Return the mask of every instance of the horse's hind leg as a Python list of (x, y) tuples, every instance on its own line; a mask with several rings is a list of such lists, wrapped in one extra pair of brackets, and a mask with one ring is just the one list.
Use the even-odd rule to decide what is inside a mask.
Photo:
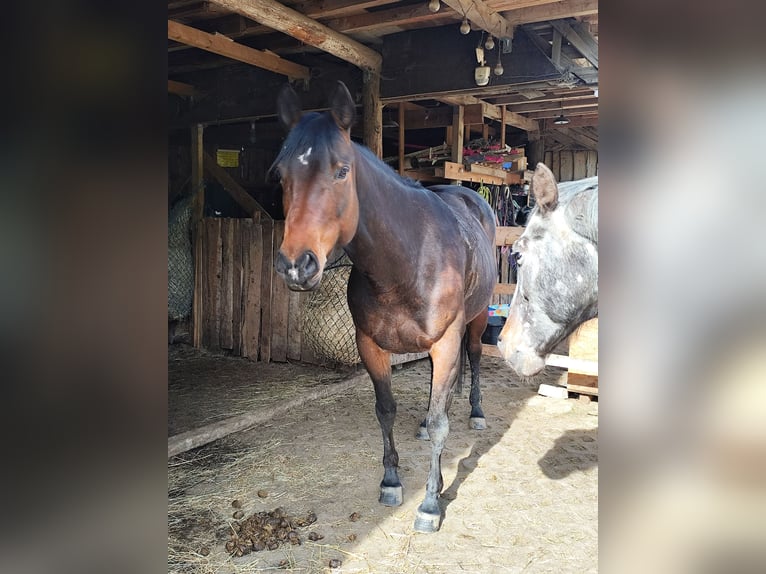
[(365, 334), (357, 330), (356, 337), (359, 354), (372, 380), (376, 396), (376, 414), (382, 431), (384, 451), (383, 459), (384, 471), (384, 476), (380, 486), (380, 493), (379, 502), (387, 506), (396, 506), (401, 505), (403, 500), (401, 483), (398, 474), (398, 454), (395, 447), (393, 435), (393, 429), (397, 407), (391, 388), (391, 374), (390, 353), (382, 349)]
[(480, 373), (480, 361), (482, 353), (482, 346), (481, 337), (487, 325), (488, 319), (487, 313), (481, 313), (468, 324), (467, 329), (467, 341), (466, 345), (471, 371), (471, 389), (469, 399), (471, 407), (471, 412), (469, 422), (470, 428), (477, 430), (482, 430), (486, 429), (486, 421), (481, 406)]

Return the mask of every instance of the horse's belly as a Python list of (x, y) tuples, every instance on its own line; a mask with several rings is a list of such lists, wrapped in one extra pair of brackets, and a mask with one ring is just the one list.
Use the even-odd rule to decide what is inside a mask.
[(359, 317), (355, 317), (355, 324), (365, 333), (381, 348), (390, 352), (400, 354), (405, 353), (428, 352), (434, 343), (439, 340), (444, 331), (438, 332), (428, 332), (410, 316), (408, 310), (389, 308), (382, 312), (368, 312)]

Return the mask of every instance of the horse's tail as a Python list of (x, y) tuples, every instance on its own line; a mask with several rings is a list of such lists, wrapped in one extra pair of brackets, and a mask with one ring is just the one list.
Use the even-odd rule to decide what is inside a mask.
[(467, 328), (462, 338), (459, 353), (460, 353), (459, 360), (459, 367), (456, 388), (456, 393), (458, 396), (462, 394), (464, 373), (467, 360), (468, 346), (468, 330)]

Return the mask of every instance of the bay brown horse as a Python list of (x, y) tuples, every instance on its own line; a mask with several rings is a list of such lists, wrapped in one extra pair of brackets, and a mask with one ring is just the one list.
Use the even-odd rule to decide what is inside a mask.
[(302, 114), (298, 95), (287, 85), (278, 96), (278, 116), (289, 133), (271, 169), (281, 180), (286, 221), (284, 236), (274, 267), (291, 290), (304, 291), (317, 288), (330, 251), (341, 246), (354, 263), (346, 295), (355, 326), (358, 352), (372, 380), (376, 396), (376, 413), (382, 431), (384, 451), (380, 502), (391, 507), (402, 504), (402, 487), (398, 474), (398, 455), (394, 442), (393, 429), (397, 406), (391, 388), (391, 353), (429, 352), (432, 362), (431, 390), (426, 425), (433, 448), (425, 498), (418, 509), (414, 529), (425, 533), (439, 530), (442, 515), (438, 500), (443, 483), (440, 458), (449, 430), (448, 411), (459, 368), (464, 333), (472, 374), (470, 398), (472, 428), (485, 428), (479, 385), (480, 338), (487, 322), (487, 308), (496, 280), (494, 215), (485, 201), (472, 190), (457, 186), (436, 186), (427, 190), (416, 182), (402, 178), (367, 149), (351, 141), (350, 130), (355, 118), (355, 104), (345, 85), (339, 82), (327, 112)]

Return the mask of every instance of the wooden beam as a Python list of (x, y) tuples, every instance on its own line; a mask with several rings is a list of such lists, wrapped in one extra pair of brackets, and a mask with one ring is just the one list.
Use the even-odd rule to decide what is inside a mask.
[[(591, 66), (581, 66), (575, 62), (562, 51), (560, 58), (560, 65), (556, 67), (562, 72), (570, 72), (581, 79), (590, 86), (598, 82), (598, 69)], [(536, 44), (541, 51), (545, 54), (549, 54), (551, 46), (548, 41), (539, 36), (535, 30), (525, 26), (524, 30), (531, 41)]]
[(398, 142), (399, 174), (404, 176), (405, 142), (405, 109), (404, 102), (400, 102), (398, 108)]
[[(463, 157), (464, 135), (464, 106), (455, 106), (453, 109), (453, 139), (451, 143), (451, 158), (453, 162), (462, 166)], [(460, 184), (460, 180), (455, 179), (453, 182), (458, 185)]]
[(594, 87), (588, 87), (586, 88), (575, 88), (559, 90), (554, 90), (537, 97), (531, 98), (527, 98), (520, 94), (504, 95), (495, 96), (491, 98), (493, 103), (497, 105), (504, 104), (516, 104), (555, 101), (559, 101), (563, 99), (570, 99), (584, 97), (590, 97), (594, 95)]
[[(570, 116), (585, 115), (591, 115), (598, 112), (598, 104), (589, 106), (577, 108), (573, 108), (567, 111), (565, 115), (568, 117)], [(533, 112), (529, 112), (527, 117), (536, 119), (547, 118), (552, 118), (558, 116), (561, 112), (557, 109)]]
[(561, 64), (561, 42), (562, 38), (561, 34), (558, 30), (554, 29), (551, 50), (551, 60), (558, 68)]
[(509, 104), (508, 108), (516, 112), (523, 113), (536, 111), (555, 110), (560, 111), (563, 109), (565, 113), (569, 110), (596, 105), (598, 104), (598, 97), (588, 97), (586, 98), (576, 98), (545, 102), (536, 103), (536, 102), (524, 104)]
[(324, 21), (323, 23), (334, 30), (345, 33), (355, 33), (411, 24), (416, 23), (444, 20), (445, 16), (454, 15), (454, 11), (447, 7), (435, 13), (430, 11), (426, 2), (417, 4), (385, 10), (365, 13)]
[(513, 38), (513, 24), (507, 20), (499, 13), (487, 7), (483, 0), (441, 0), (442, 3), (447, 5), (459, 14), (464, 15), (475, 26), (482, 29), (498, 38)]
[(531, 23), (549, 21), (547, 20), (581, 16), (598, 13), (598, 0), (563, 0), (547, 4), (527, 7), (502, 12), (503, 17), (513, 26)]
[(368, 9), (395, 3), (397, 0), (310, 0), (294, 5), (296, 10), (304, 14), (310, 18), (318, 19), (335, 18), (357, 13)]
[(597, 45), (589, 35), (587, 37), (590, 41), (583, 38), (564, 20), (552, 20), (550, 23), (556, 31), (557, 31), (565, 38), (596, 68), (598, 68), (598, 49)]
[(195, 124), (191, 129), (191, 141), (190, 146), (191, 156), (191, 180), (192, 192), (194, 195), (192, 211), (192, 224), (196, 225), (198, 221), (203, 219), (205, 196), (203, 173), (203, 156), (204, 152), (203, 143), (203, 137), (204, 129), (202, 124)]
[(256, 50), (237, 43), (222, 35), (214, 35), (173, 21), (168, 19), (168, 38), (208, 51), (240, 61), (280, 74), (296, 79), (308, 79), (310, 73), (308, 68), (283, 59), (273, 53)]
[(172, 80), (168, 80), (168, 93), (175, 94), (181, 96), (194, 96), (198, 94), (194, 86), (180, 82)]
[[(476, 116), (485, 117), (498, 121), (502, 121), (502, 112), (499, 106), (492, 105), (485, 102), (477, 104), (465, 105), (466, 110), (465, 113), (467, 118), (466, 123), (481, 123), (475, 120)], [(528, 132), (535, 132), (539, 130), (538, 122), (511, 111), (506, 111), (505, 118), (506, 125), (518, 128)]]
[(382, 158), (382, 105), (380, 99), (380, 74), (365, 71), (363, 81), (363, 117), (364, 143), (378, 158)]
[(274, 0), (214, 0), (215, 3), (228, 9), (290, 36), (302, 42), (320, 49), (363, 69), (379, 73), (381, 68), (382, 57), (379, 53), (348, 37)]
[(250, 215), (259, 220), (259, 214), (264, 214), (268, 220), (272, 218), (261, 205), (221, 167), (217, 164), (215, 159), (206, 152), (204, 152), (204, 169), (208, 171), (223, 187), (232, 198)]

